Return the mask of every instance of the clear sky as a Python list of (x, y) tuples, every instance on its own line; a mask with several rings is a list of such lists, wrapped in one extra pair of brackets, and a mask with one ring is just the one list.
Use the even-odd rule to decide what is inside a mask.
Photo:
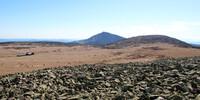
[(82, 39), (87, 38), (95, 34), (105, 31), (120, 35), (126, 37), (130, 37), (139, 35), (154, 34), (161, 34), (175, 37), (179, 39), (190, 41), (196, 41), (200, 42), (200, 0), (0, 0), (0, 38), (53, 38), (60, 39), (58, 38), (67, 39)]

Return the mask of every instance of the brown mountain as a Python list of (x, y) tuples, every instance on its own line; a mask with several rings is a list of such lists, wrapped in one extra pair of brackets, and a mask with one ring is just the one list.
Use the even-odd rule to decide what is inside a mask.
[(105, 46), (108, 48), (122, 48), (132, 46), (138, 46), (142, 44), (160, 43), (164, 43), (171, 44), (175, 46), (182, 47), (193, 47), (193, 46), (183, 41), (179, 40), (178, 39), (163, 35), (145, 35), (143, 36), (139, 36), (126, 39), (123, 40), (112, 44)]

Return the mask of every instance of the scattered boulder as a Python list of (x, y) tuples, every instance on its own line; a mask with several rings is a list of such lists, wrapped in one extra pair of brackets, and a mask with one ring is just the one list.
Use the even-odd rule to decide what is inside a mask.
[(33, 52), (27, 52), (23, 53), (20, 53), (15, 56), (19, 57), (26, 56), (30, 56), (36, 54)]

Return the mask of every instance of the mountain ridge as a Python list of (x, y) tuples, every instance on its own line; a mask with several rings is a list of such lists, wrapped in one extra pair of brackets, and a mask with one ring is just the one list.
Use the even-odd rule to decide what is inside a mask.
[(99, 47), (112, 48), (121, 48), (131, 46), (137, 46), (141, 44), (158, 43), (166, 43), (176, 45), (174, 46), (185, 47), (200, 48), (200, 45), (196, 44), (188, 43), (178, 39), (164, 35), (145, 35), (128, 38), (126, 38), (107, 32), (102, 32), (95, 35), (94, 35), (87, 39), (75, 41), (70, 42), (62, 41), (58, 39), (53, 41), (51, 40), (39, 40), (33, 39), (28, 41), (23, 39), (22, 40), (20, 39), (15, 41), (13, 40), (9, 42), (5, 38), (4, 41), (0, 43), (2, 44), (11, 43), (18, 43), (16, 42), (23, 43), (21, 42), (35, 43), (52, 44), (56, 45), (58, 44), (74, 46), (77, 45), (90, 45)]
[(108, 45), (105, 47), (117, 48), (121, 48), (131, 46), (136, 46), (142, 44), (158, 43), (163, 43), (172, 44), (176, 46), (183, 47), (194, 47), (190, 44), (175, 38), (164, 35), (142, 35), (144, 36), (139, 36), (128, 38), (124, 40)]

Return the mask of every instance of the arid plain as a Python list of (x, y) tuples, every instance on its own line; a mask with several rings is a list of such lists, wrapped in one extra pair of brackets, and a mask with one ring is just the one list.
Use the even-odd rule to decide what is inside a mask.
[[(23, 44), (16, 44), (0, 45), (0, 75), (10, 74), (20, 72), (27, 72), (39, 69), (48, 68), (50, 67), (69, 66), (85, 64), (98, 64), (107, 63), (111, 64), (116, 63), (141, 62), (147, 62), (159, 59), (171, 57), (181, 57), (200, 56), (200, 49), (176, 47), (170, 44), (159, 43), (156, 43), (152, 44), (143, 44), (139, 46), (135, 47), (129, 47), (118, 49), (110, 49), (97, 47), (87, 46), (58, 46), (34, 44), (29, 45)], [(34, 55), (28, 56), (17, 57), (16, 55), (21, 53), (25, 53), (26, 52), (34, 52)]]

